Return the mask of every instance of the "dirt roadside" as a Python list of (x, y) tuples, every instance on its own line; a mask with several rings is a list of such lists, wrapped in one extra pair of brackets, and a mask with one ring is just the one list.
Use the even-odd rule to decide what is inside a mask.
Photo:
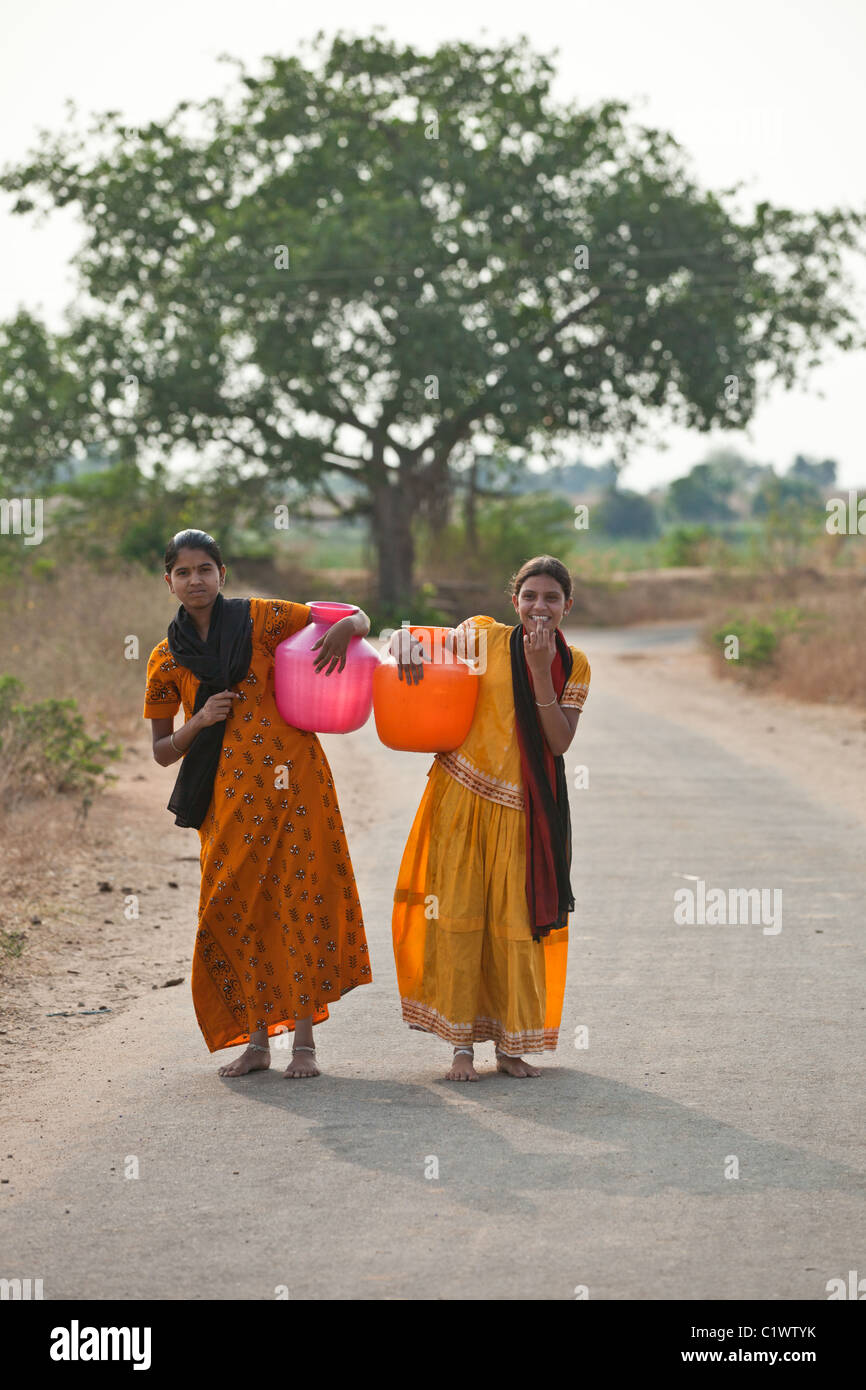
[(64, 806), (48, 829), (51, 843), (40, 845), (37, 871), (27, 856), (30, 837), (40, 835), (39, 808), (32, 807), (3, 851), (2, 927), (18, 935), (24, 950), (5, 961), (0, 1032), (0, 1071), (7, 1094), (25, 1058), (27, 1073), (45, 1070), (58, 1047), (134, 1004), (146, 992), (187, 982), (190, 965), (190, 934), (180, 902), (197, 902), (200, 881), (198, 833), (179, 830), (165, 807), (174, 780), (152, 760), (147, 727), (142, 727), (140, 738), (114, 766), (118, 780), (96, 801), (83, 825), (75, 821), (72, 806)]

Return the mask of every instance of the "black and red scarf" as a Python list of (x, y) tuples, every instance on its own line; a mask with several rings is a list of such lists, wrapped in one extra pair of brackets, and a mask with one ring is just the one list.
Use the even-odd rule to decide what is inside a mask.
[[(524, 651), (524, 626), (519, 622), (511, 631), (510, 646), (513, 689), (523, 785), (526, 828), (526, 892), (533, 940), (540, 941), (553, 930), (566, 927), (569, 913), (575, 906), (570, 880), (571, 854), (571, 826), (564, 757), (553, 755), (545, 739), (537, 709), (533, 682)], [(568, 645), (558, 627), (555, 631), (556, 651), (551, 668), (551, 677), (556, 698), (560, 698), (571, 672), (573, 661)]]

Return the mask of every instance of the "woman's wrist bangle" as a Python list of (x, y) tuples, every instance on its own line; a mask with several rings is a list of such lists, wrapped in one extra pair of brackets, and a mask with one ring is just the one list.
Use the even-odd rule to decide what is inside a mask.
[(169, 736), (171, 745), (176, 752), (182, 753), (182, 749), (179, 749), (175, 741), (175, 736), (173, 731)]
[(535, 701), (536, 705), (540, 707), (550, 707), (553, 705), (558, 703), (558, 699), (556, 697), (551, 701), (546, 703)]

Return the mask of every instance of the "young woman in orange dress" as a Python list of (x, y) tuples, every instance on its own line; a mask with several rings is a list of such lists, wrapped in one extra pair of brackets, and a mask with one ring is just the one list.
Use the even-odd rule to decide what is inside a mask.
[[(520, 1078), (543, 1074), (522, 1056), (557, 1048), (566, 972), (568, 914), (574, 905), (570, 882), (571, 848), (570, 816), (563, 755), (571, 744), (591, 679), (585, 653), (566, 643), (559, 628), (573, 604), (571, 576), (561, 561), (543, 554), (526, 562), (510, 583), (517, 624), (503, 625), (486, 616), (473, 616), (448, 635), (449, 646), (475, 655), (481, 673), (477, 704), (468, 736), (456, 751), (437, 754), (403, 854), (394, 899), (392, 930), (403, 1018), (411, 1028), (436, 1034), (455, 1047), (447, 1080), (476, 1081), (474, 1043), (493, 1040), (498, 1070)], [(408, 633), (392, 638), (402, 676), (415, 686), (424, 675), (416, 653), (408, 653)]]
[[(276, 709), (273, 673), (275, 646), (311, 621), (305, 604), (255, 598), (226, 600), (221, 593), (226, 572), (217, 543), (203, 531), (191, 530), (176, 534), (165, 553), (165, 581), (181, 604), (164, 640), (151, 651), (143, 716), (152, 721), (154, 759), (165, 767), (183, 760), (168, 807), (179, 825), (198, 828), (201, 844), (201, 887), (192, 971), (192, 995), (198, 1022), (210, 1052), (247, 1044), (241, 1056), (218, 1070), (222, 1076), (238, 1076), (270, 1066), (269, 1035), (289, 1030), (295, 1038), (286, 1078), (319, 1076), (312, 1027), (328, 1019), (330, 1004), (372, 979), (361, 909), (330, 767), (316, 734), (287, 726)], [(333, 625), (321, 641), (315, 667), (326, 675), (343, 668), (349, 640), (369, 632), (369, 619), (361, 610)], [(174, 733), (174, 719), (182, 704), (186, 722)]]

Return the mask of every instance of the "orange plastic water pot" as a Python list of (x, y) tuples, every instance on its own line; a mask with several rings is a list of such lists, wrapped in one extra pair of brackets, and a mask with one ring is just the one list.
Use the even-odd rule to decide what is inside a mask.
[(375, 669), (373, 680), (373, 710), (379, 739), (388, 747), (405, 751), (438, 752), (452, 751), (461, 745), (469, 733), (477, 702), (479, 677), (466, 663), (447, 649), (443, 643), (447, 628), (411, 625), (408, 631), (420, 640), (424, 677), (415, 685), (399, 678), (397, 660), (389, 656)]

